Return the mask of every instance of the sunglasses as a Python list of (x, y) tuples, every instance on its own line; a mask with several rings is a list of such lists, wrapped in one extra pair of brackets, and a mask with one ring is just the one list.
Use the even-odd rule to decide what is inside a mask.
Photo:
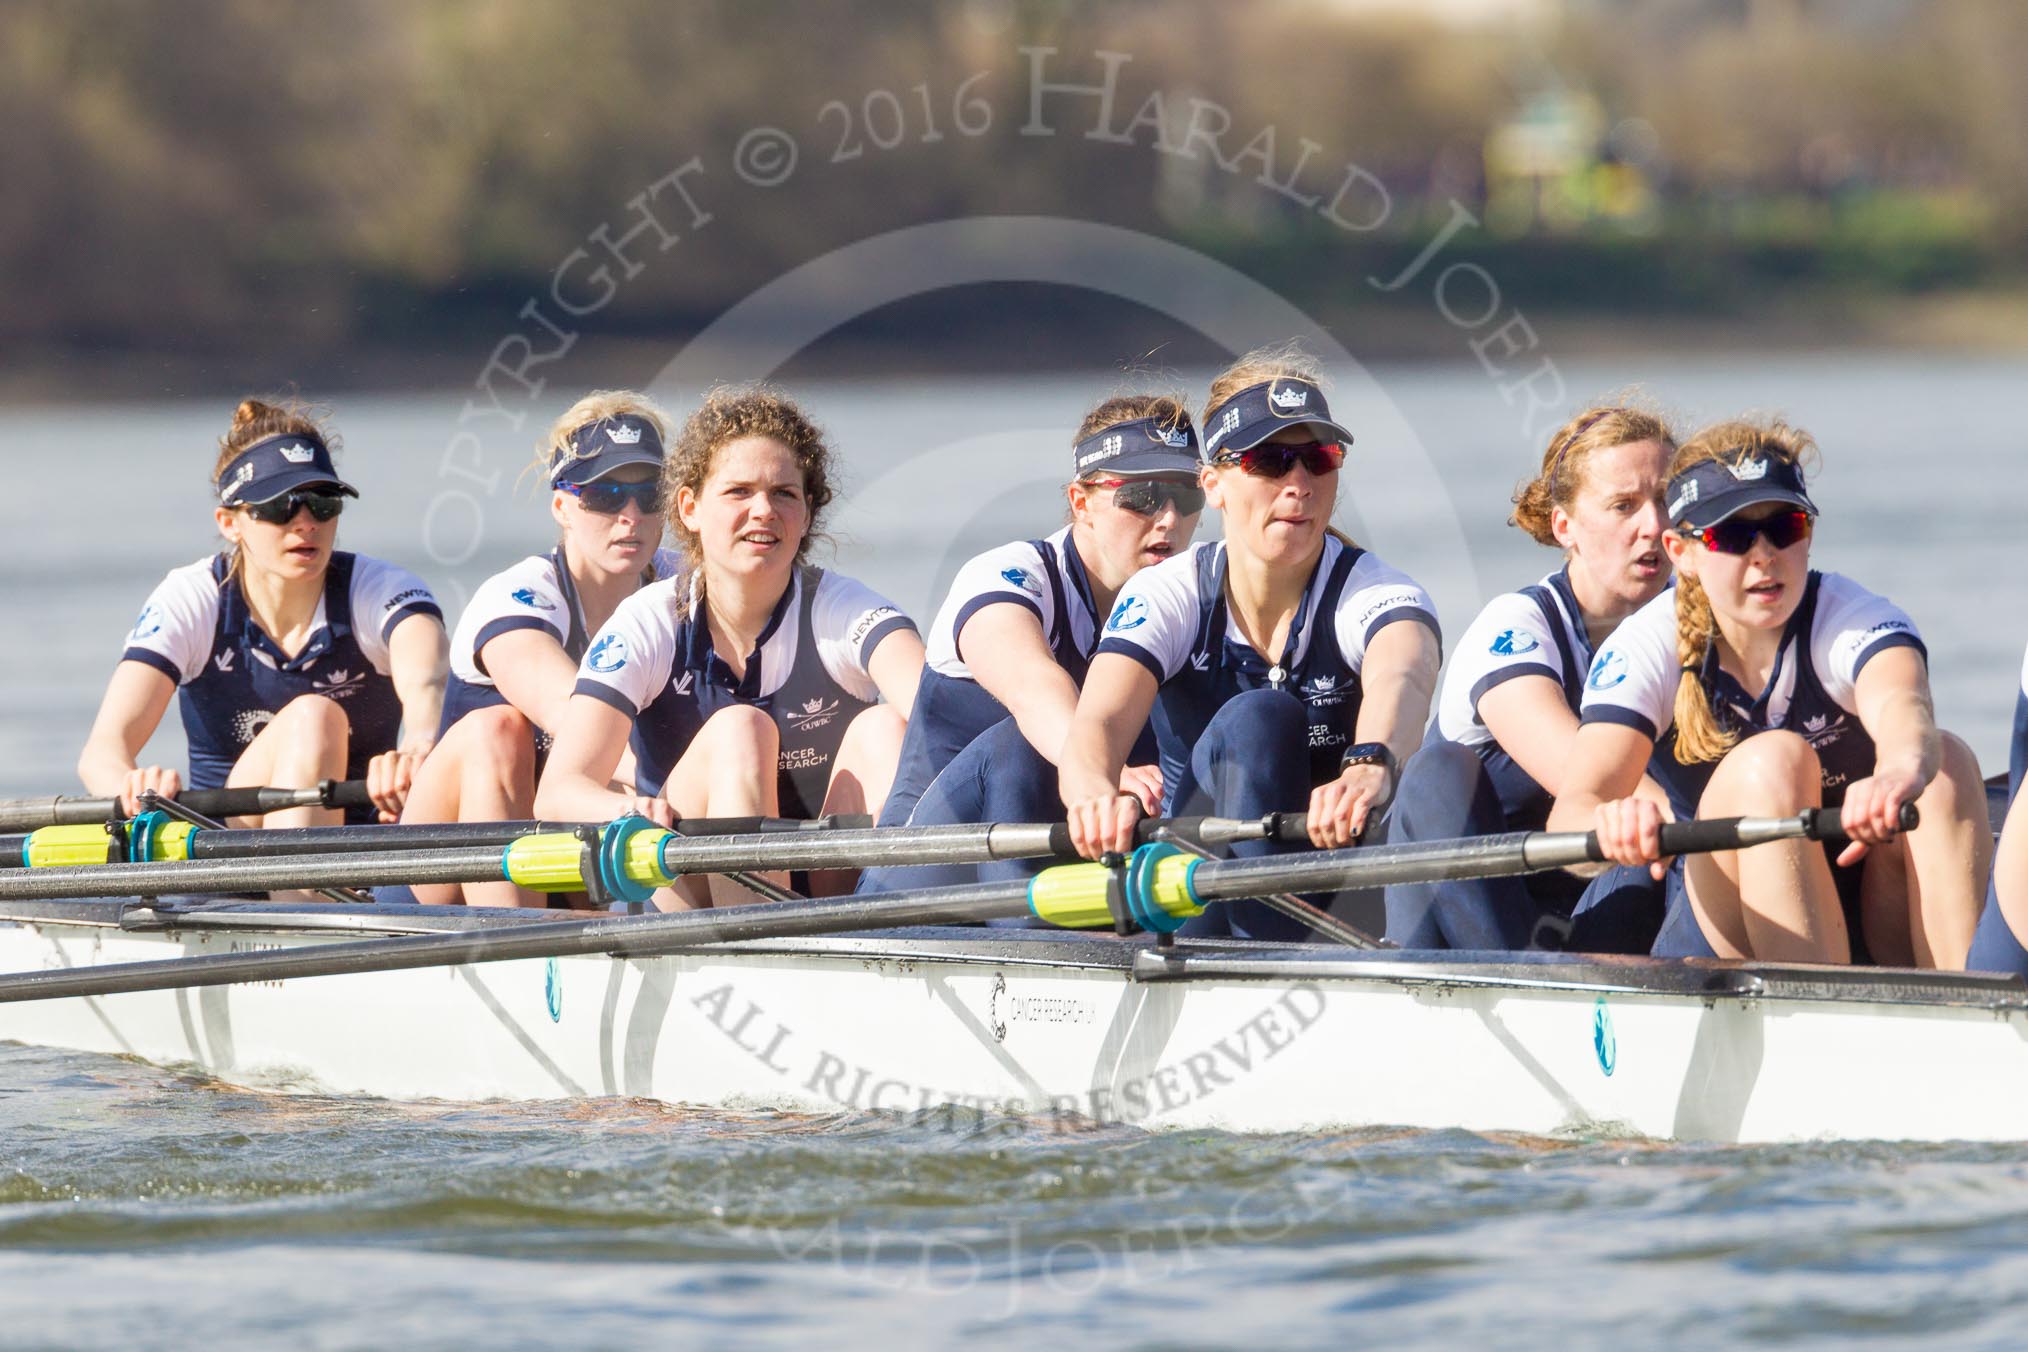
[(1750, 550), (1756, 536), (1765, 537), (1771, 547), (1777, 550), (1785, 549), (1809, 537), (1813, 527), (1813, 518), (1809, 512), (1795, 510), (1752, 521), (1734, 519), (1701, 529), (1684, 528), (1681, 532), (1685, 537), (1700, 541), (1708, 550), (1729, 555), (1744, 555)]
[(1215, 457), (1213, 464), (1236, 465), (1249, 475), (1272, 479), (1284, 478), (1298, 462), (1313, 476), (1319, 477), (1336, 471), (1342, 466), (1344, 447), (1336, 442), (1316, 442), (1289, 444), (1268, 442), (1243, 450), (1224, 452)]
[(1177, 513), (1186, 516), (1200, 512), (1205, 504), (1205, 494), (1199, 485), (1149, 479), (1114, 479), (1085, 479), (1086, 486), (1113, 490), (1113, 502), (1119, 507), (1137, 515), (1152, 517), (1160, 513), (1164, 506), (1173, 504)]
[(597, 482), (583, 484), (563, 483), (555, 485), (558, 489), (577, 498), (584, 509), (599, 514), (610, 515), (618, 513), (627, 501), (632, 500), (644, 514), (658, 514), (663, 508), (662, 488), (658, 480), (651, 479), (638, 482), (613, 483)]
[(249, 516), (258, 521), (273, 525), (285, 525), (294, 518), (298, 510), (307, 508), (313, 519), (319, 522), (327, 522), (339, 516), (344, 507), (344, 496), (334, 492), (313, 490), (296, 490), (262, 502), (240, 504)]

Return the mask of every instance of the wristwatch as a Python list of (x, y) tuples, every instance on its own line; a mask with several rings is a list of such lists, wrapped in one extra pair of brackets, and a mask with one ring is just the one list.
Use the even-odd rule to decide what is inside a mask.
[(1377, 765), (1383, 768), (1387, 776), (1387, 790), (1384, 802), (1391, 802), (1398, 782), (1399, 770), (1397, 759), (1388, 745), (1381, 742), (1366, 742), (1349, 745), (1341, 757), (1340, 772), (1356, 765)]

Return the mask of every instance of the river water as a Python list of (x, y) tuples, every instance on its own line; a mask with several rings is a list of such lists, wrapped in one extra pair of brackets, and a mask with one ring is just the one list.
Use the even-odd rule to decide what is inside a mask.
[[(637, 1345), (652, 1339), (738, 1346), (1108, 1343), (1143, 1346), (1411, 1344), (2018, 1346), (2028, 1263), (2028, 1148), (1818, 1143), (1754, 1149), (1386, 1131), (1266, 1138), (1003, 1121), (961, 1133), (888, 1118), (699, 1112), (621, 1099), (550, 1105), (420, 1105), (258, 1093), (137, 1063), (0, 1044), (0, 1345)], [(2028, 484), (2021, 456), (2028, 392), (2016, 362), (1891, 355), (1742, 356), (1563, 366), (1573, 399), (1642, 382), (1687, 424), (1747, 409), (1778, 410), (1815, 432), (1824, 450), (1815, 563), (1851, 574), (1910, 609), (1929, 642), (1940, 717), (2001, 770), (2028, 622), (2010, 560)], [(0, 411), (0, 448), (13, 490), (0, 497), (0, 620), (15, 640), (0, 650), (0, 797), (74, 789), (70, 769), (130, 620), (160, 573), (211, 548), (205, 476), (228, 403)], [(846, 460), (830, 558), (926, 621), (954, 567), (977, 548), (1052, 528), (1069, 427), (1116, 378), (799, 385)], [(1486, 372), (1472, 365), (1340, 371), (1336, 405), (1357, 432), (1340, 524), (1430, 586), (1454, 636), (1486, 595), (1535, 579), (1553, 560), (1503, 524), (1507, 495), (1545, 439)], [(462, 415), (464, 396), (347, 397), (337, 408), (345, 471), (366, 496), (344, 519), (343, 545), (412, 565), (451, 603), (492, 570), (548, 542), (547, 519), (522, 464), (571, 391), (557, 391), (517, 427)], [(181, 761), (173, 717), (148, 755)]]

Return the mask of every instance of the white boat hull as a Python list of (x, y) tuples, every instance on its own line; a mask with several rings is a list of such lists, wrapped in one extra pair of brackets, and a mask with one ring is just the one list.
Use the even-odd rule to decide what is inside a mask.
[[(781, 941), (626, 960), (593, 955), (0, 1005), (0, 1038), (196, 1067), (238, 1084), (411, 1099), (495, 1100), (626, 1094), (685, 1104), (855, 1110), (1060, 1113), (1161, 1127), (1276, 1132), (1382, 1125), (1757, 1142), (1831, 1138), (2012, 1139), (2028, 1137), (2028, 1001), (2019, 982), (1922, 974), (1616, 960), (1425, 961), (1332, 949), (1189, 945), (1185, 961), (1163, 965), (1140, 943), (1034, 934), (942, 930), (883, 937)], [(306, 932), (267, 927), (250, 914), (229, 927), (137, 930), (43, 918), (0, 923), (0, 970), (18, 973), (359, 939), (358, 928)]]

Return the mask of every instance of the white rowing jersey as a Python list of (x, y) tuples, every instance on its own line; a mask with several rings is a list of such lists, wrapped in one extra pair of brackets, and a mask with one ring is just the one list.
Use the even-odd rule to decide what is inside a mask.
[(917, 628), (897, 607), (855, 579), (813, 567), (798, 567), (739, 677), (716, 653), (701, 606), (701, 592), (694, 575), (656, 583), (627, 598), (592, 642), (579, 668), (575, 693), (593, 696), (631, 716), (635, 723), (633, 743), (643, 792), (656, 792), (709, 716), (734, 702), (755, 705), (773, 715), (781, 735), (777, 778), (783, 816), (813, 816), (821, 806), (838, 746), (851, 719), (881, 697), (870, 671), (871, 657), (888, 635)]
[(1398, 622), (1419, 623), (1440, 634), (1434, 605), (1420, 584), (1371, 554), (1328, 536), (1279, 655), (1261, 655), (1242, 636), (1225, 599), (1226, 543), (1200, 543), (1161, 564), (1139, 571), (1124, 587), (1104, 627), (1098, 652), (1124, 654), (1143, 664), (1161, 683), (1153, 716), (1166, 784), (1183, 784), (1192, 749), (1219, 708), (1238, 693), (1263, 686), (1287, 690), (1302, 701), (1308, 710), (1312, 784), (1335, 777), (1343, 750), (1352, 740), (1364, 691), (1360, 680), (1367, 645), (1382, 628)]
[[(442, 731), (473, 710), (505, 702), (484, 662), (486, 646), (501, 635), (520, 630), (535, 630), (551, 636), (573, 662), (580, 662), (589, 643), (589, 633), (578, 596), (559, 547), (546, 553), (531, 555), (481, 582), (461, 616), (450, 641), (450, 678), (445, 698)], [(664, 548), (655, 553), (649, 566), (650, 582), (670, 579), (682, 569), (682, 555)]]
[(1067, 656), (1075, 660), (1074, 678), (1081, 679), (1083, 666), (1095, 647), (1097, 624), (1090, 585), (1082, 561), (1071, 541), (1071, 527), (1066, 526), (1044, 539), (1012, 542), (981, 553), (960, 567), (927, 635), (926, 667), (947, 678), (974, 679), (962, 655), (961, 639), (966, 623), (981, 610), (996, 604), (1014, 604), (1035, 615), (1047, 645), (1068, 670)]
[(1565, 569), (1559, 569), (1532, 586), (1492, 598), (1463, 633), (1450, 656), (1437, 699), (1437, 733), (1446, 740), (1477, 749), (1494, 745), (1494, 737), (1479, 715), (1479, 703), (1489, 691), (1513, 679), (1534, 676), (1556, 683), (1573, 715), (1579, 710), (1583, 680), (1592, 658), (1591, 645)]
[[(1840, 574), (1812, 572), (1784, 634), (1767, 688), (1749, 693), (1715, 661), (1715, 645), (1698, 675), (1721, 725), (1744, 736), (1770, 729), (1787, 729), (1805, 737), (1819, 757), (1827, 806), (1840, 801), (1845, 784), (1872, 773), (1873, 743), (1857, 718), (1856, 682), (1865, 665), (1881, 652), (1904, 646), (1927, 652), (1911, 618), (1897, 606)], [(1674, 705), (1682, 671), (1677, 648), (1676, 590), (1673, 586), (1622, 623), (1600, 648), (1586, 677), (1581, 716), (1583, 723), (1607, 722), (1629, 727), (1658, 742), (1649, 770), (1668, 792), (1679, 816), (1692, 815), (1715, 762), (1686, 767), (1676, 760), (1673, 748)]]
[(221, 786), (242, 751), (286, 703), (302, 695), (328, 696), (345, 710), (352, 730), (347, 778), (362, 777), (367, 759), (395, 746), (401, 709), (390, 678), (389, 638), (397, 626), (416, 614), (441, 621), (441, 612), (429, 588), (412, 572), (378, 559), (334, 550), (308, 638), (295, 655), (286, 654), (254, 620), (225, 555), (210, 556), (170, 572), (150, 596), (127, 639), (122, 658), (151, 666), (176, 681), (191, 758), (191, 786), (205, 788)]

